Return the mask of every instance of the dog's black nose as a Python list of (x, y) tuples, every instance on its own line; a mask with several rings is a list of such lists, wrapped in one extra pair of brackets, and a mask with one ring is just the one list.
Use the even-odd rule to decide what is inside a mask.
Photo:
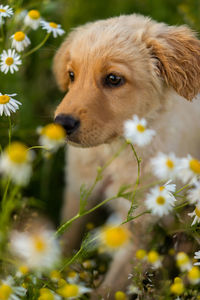
[(73, 133), (77, 130), (80, 125), (80, 121), (76, 119), (72, 116), (70, 115), (60, 114), (55, 118), (54, 122), (62, 126), (65, 130), (68, 135), (72, 134)]

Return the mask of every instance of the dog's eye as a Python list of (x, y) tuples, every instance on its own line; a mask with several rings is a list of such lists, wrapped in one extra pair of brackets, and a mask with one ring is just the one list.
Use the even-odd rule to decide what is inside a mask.
[(106, 85), (110, 87), (116, 87), (121, 86), (124, 82), (124, 78), (118, 75), (117, 75), (110, 73), (112, 74), (107, 75), (105, 79), (105, 85)]
[(73, 71), (69, 71), (69, 77), (71, 82), (73, 82), (75, 80), (75, 76)]

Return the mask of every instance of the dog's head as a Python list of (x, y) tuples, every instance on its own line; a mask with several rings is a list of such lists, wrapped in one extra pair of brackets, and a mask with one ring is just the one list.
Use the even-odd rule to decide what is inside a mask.
[(191, 101), (200, 89), (200, 43), (190, 29), (185, 26), (176, 27), (154, 22), (148, 18), (138, 15), (128, 15), (87, 24), (78, 28), (71, 32), (58, 51), (54, 60), (54, 71), (58, 84), (62, 90), (67, 92), (55, 113), (56, 121), (66, 128), (68, 140), (75, 144), (85, 147), (95, 146), (103, 143), (107, 143), (123, 134), (123, 127), (124, 121), (131, 118), (133, 113), (151, 120), (158, 116), (166, 106), (167, 101), (172, 94), (177, 94)]

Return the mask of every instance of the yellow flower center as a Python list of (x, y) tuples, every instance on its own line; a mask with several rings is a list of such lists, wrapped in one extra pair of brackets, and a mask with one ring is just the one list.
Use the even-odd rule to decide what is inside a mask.
[(177, 255), (177, 264), (178, 266), (182, 266), (189, 263), (189, 258), (187, 254), (183, 252), (179, 252)]
[(143, 125), (139, 124), (137, 126), (137, 130), (140, 132), (144, 132), (146, 129)]
[(58, 293), (63, 297), (77, 297), (79, 294), (79, 287), (77, 285), (73, 284), (65, 284), (63, 287), (58, 290)]
[(56, 141), (64, 139), (66, 135), (65, 131), (63, 127), (57, 124), (49, 124), (47, 125), (42, 129), (41, 134), (46, 136), (47, 137), (52, 140), (58, 140)]
[(0, 98), (0, 104), (5, 104), (9, 102), (10, 101), (10, 97), (7, 95), (1, 95)]
[(188, 273), (188, 278), (191, 280), (196, 280), (200, 278), (200, 271), (198, 267), (195, 266), (191, 268)]
[(31, 19), (36, 20), (40, 18), (40, 14), (38, 10), (30, 10), (28, 13), (28, 15)]
[(147, 256), (148, 261), (151, 263), (156, 263), (154, 262), (158, 261), (159, 257), (159, 254), (155, 251), (153, 250), (149, 252)]
[(58, 26), (56, 23), (52, 22), (51, 23), (50, 21), (49, 26), (53, 28), (57, 28)]
[(170, 248), (168, 252), (169, 255), (173, 256), (175, 254), (175, 250), (172, 248)]
[(50, 277), (50, 278), (54, 280), (58, 280), (61, 279), (61, 275), (59, 271), (55, 270), (53, 270), (52, 272), (51, 270)]
[(38, 300), (54, 300), (54, 296), (50, 290), (46, 288), (42, 288), (41, 290), (40, 288), (40, 298), (39, 296)]
[(189, 163), (190, 168), (194, 173), (199, 174), (200, 174), (200, 161), (199, 161), (196, 159), (191, 159)]
[(130, 235), (129, 234), (128, 230), (124, 229), (126, 228), (121, 227), (117, 226), (119, 227), (105, 227), (107, 228), (103, 229), (102, 235), (103, 233), (103, 239), (106, 246), (113, 248), (117, 248), (123, 246), (128, 240)]
[(179, 277), (175, 277), (174, 282), (175, 283), (182, 283), (182, 279)]
[(67, 276), (68, 278), (73, 279), (77, 277), (77, 273), (74, 271), (72, 271), (68, 273)]
[(198, 215), (196, 216), (200, 218), (200, 210), (197, 206), (195, 209), (195, 214)]
[(86, 225), (86, 229), (89, 230), (90, 230), (94, 229), (95, 225), (94, 227), (94, 223), (90, 222), (89, 221)]
[(24, 275), (25, 275), (29, 272), (29, 268), (25, 265), (23, 265), (19, 267), (19, 271)]
[(35, 250), (38, 252), (44, 252), (46, 250), (46, 246), (47, 246), (44, 240), (39, 236), (34, 236), (33, 238), (33, 242)]
[(184, 286), (182, 282), (178, 282), (173, 284), (172, 284), (170, 288), (171, 293), (178, 295), (181, 295), (184, 291)]
[(14, 60), (12, 57), (7, 57), (5, 61), (5, 63), (9, 66), (13, 64)]
[(89, 269), (93, 267), (93, 264), (91, 260), (86, 260), (82, 263), (83, 265), (83, 266), (85, 269)]
[(121, 291), (117, 291), (115, 294), (115, 300), (126, 300), (127, 298), (125, 293)]
[(161, 191), (162, 191), (166, 188), (164, 186), (160, 186), (159, 189)]
[(160, 205), (164, 205), (166, 200), (165, 199), (163, 196), (158, 196), (156, 199), (156, 203)]
[(12, 293), (12, 289), (9, 285), (5, 284), (2, 284), (0, 287), (0, 300), (8, 300), (10, 296)]
[(136, 253), (136, 258), (139, 259), (143, 259), (147, 254), (145, 250), (143, 249), (139, 249)]
[(62, 287), (66, 285), (67, 284), (66, 280), (65, 280), (62, 278), (58, 280), (58, 287)]
[(6, 12), (6, 10), (4, 9), (0, 9), (0, 12)]
[(26, 146), (21, 143), (17, 142), (13, 142), (10, 146), (7, 147), (6, 152), (8, 156), (11, 161), (18, 164), (25, 163), (27, 160), (28, 150)]
[(17, 32), (14, 34), (14, 39), (19, 42), (23, 41), (25, 38), (25, 34), (21, 31)]
[(174, 163), (171, 159), (167, 159), (166, 161), (166, 165), (169, 169), (173, 169), (174, 167)]

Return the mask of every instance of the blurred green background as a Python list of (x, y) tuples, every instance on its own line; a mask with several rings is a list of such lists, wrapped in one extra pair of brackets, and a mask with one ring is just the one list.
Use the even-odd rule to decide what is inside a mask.
[[(124, 14), (138, 13), (150, 16), (154, 19), (171, 24), (177, 25), (186, 23), (196, 31), (200, 31), (200, 0), (93, 0), (67, 0), (45, 1), (37, 0), (32, 1), (26, 0), (11, 0), (9, 1), (1, 1), (1, 4), (8, 4), (14, 8), (19, 14), (22, 9), (38, 9), (41, 13), (42, 17), (49, 21), (53, 21), (61, 24), (67, 34), (72, 28), (89, 21)], [(53, 113), (55, 108), (63, 96), (59, 91), (54, 80), (52, 72), (52, 63), (53, 57), (64, 37), (55, 38), (51, 37), (42, 49), (30, 56), (24, 59), (23, 65), (18, 72), (13, 75), (6, 75), (0, 72), (0, 92), (9, 94), (14, 93), (18, 94), (16, 99), (22, 102), (23, 104), (18, 113), (13, 116), (13, 139), (19, 139), (30, 146), (38, 144), (38, 137), (36, 133), (36, 127), (52, 122), (53, 118)], [(49, 215), (56, 224), (58, 225), (64, 185), (64, 149), (61, 149), (53, 156), (37, 164), (34, 169), (34, 175), (30, 184), (26, 189), (25, 196), (39, 199), (45, 213)], [(7, 134), (8, 122), (6, 118), (0, 117), (0, 140), (3, 147), (7, 144)], [(28, 33), (32, 43), (32, 47), (38, 44), (45, 36), (45, 32), (40, 29), (36, 31), (31, 31)], [(20, 30), (20, 22), (15, 31)]]

